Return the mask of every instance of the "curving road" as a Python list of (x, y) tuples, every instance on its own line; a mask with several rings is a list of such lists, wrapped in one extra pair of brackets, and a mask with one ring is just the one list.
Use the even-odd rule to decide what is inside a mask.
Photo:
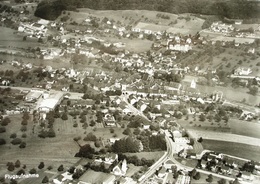
[[(166, 135), (165, 137), (167, 145), (167, 151), (155, 164), (151, 166), (147, 172), (140, 178), (139, 177), (138, 183), (142, 183), (146, 181), (147, 179), (153, 175), (158, 168), (162, 166), (162, 164), (168, 160), (171, 160), (176, 165), (179, 170), (190, 171), (194, 169), (194, 168), (187, 166), (184, 165), (178, 162), (173, 156), (173, 154), (175, 154), (174, 150), (175, 144), (172, 139), (168, 136)], [(234, 179), (234, 178), (227, 176), (226, 176), (211, 172), (196, 168), (197, 172), (199, 172), (207, 175), (211, 174), (216, 177), (226, 179), (224, 180), (233, 181)], [(239, 182), (242, 184), (252, 184), (251, 182), (241, 181)], [(206, 151), (208, 151), (207, 149)]]

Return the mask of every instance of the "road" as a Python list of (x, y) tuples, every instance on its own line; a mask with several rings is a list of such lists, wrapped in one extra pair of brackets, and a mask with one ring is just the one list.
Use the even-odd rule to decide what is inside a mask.
[[(173, 156), (175, 154), (174, 149), (175, 144), (171, 138), (166, 135), (165, 137), (167, 145), (167, 151), (155, 164), (151, 166), (147, 172), (138, 180), (138, 183), (144, 183), (148, 178), (152, 176), (159, 167), (161, 167), (164, 162), (167, 162), (167, 160), (170, 160), (177, 166), (178, 170), (190, 171), (194, 169), (194, 168), (187, 166), (184, 165), (178, 162)], [(216, 177), (225, 179), (225, 180), (229, 181), (233, 181), (234, 179), (234, 178), (227, 176), (226, 176), (211, 172), (196, 168), (196, 171), (207, 175), (211, 174)], [(251, 182), (241, 181), (239, 182), (242, 184), (251, 184)], [(208, 151), (207, 149), (206, 151)]]

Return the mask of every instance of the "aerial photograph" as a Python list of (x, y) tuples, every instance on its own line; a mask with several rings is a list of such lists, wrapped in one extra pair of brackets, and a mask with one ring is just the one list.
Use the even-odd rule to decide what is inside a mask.
[(260, 184), (260, 0), (0, 0), (0, 184)]

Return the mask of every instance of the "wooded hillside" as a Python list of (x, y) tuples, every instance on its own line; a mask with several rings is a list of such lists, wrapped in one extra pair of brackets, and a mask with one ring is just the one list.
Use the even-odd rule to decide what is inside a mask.
[(43, 0), (38, 6), (35, 12), (36, 16), (47, 19), (52, 20), (56, 19), (61, 13), (64, 10), (76, 10), (76, 8), (88, 8), (98, 10), (129, 10), (134, 9), (143, 10), (141, 9), (173, 13), (175, 14), (184, 13), (192, 13), (210, 15), (219, 15), (223, 17), (231, 18), (235, 19), (239, 19), (260, 18), (260, 5), (259, 1), (235, 0), (53, 0), (55, 1), (47, 0)]

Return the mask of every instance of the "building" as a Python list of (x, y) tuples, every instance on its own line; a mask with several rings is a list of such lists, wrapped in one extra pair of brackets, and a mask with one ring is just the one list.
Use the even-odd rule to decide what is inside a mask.
[(26, 95), (25, 100), (27, 102), (35, 102), (42, 96), (43, 92), (42, 90), (32, 90)]
[(234, 71), (235, 76), (236, 75), (248, 75), (252, 73), (252, 72), (251, 68), (248, 68), (240, 67), (238, 68)]
[(43, 95), (43, 99), (39, 100), (37, 107), (37, 109), (41, 112), (48, 112), (54, 110), (57, 105), (60, 104), (60, 103), (63, 98), (63, 93), (61, 92), (56, 92), (54, 93), (50, 93), (50, 94), (45, 96), (45, 98)]
[(175, 184), (190, 184), (190, 176), (184, 175), (179, 175)]
[(117, 176), (124, 176), (125, 175), (128, 168), (127, 167), (127, 163), (125, 159), (124, 158), (123, 162), (119, 163), (116, 167), (113, 168), (112, 173)]

